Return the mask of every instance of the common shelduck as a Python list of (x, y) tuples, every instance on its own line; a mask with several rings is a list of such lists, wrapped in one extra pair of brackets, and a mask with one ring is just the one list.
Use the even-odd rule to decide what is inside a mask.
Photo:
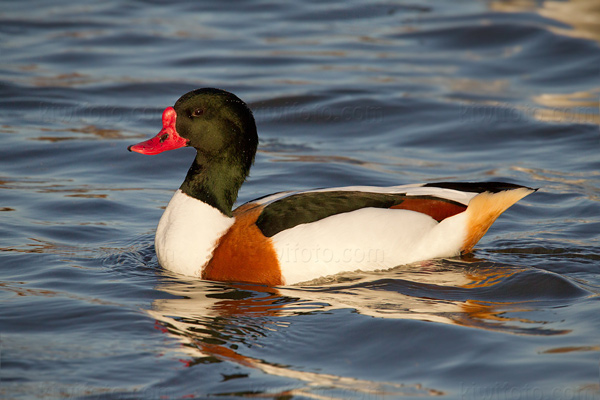
[(155, 137), (127, 148), (140, 154), (152, 155), (187, 146), (195, 147), (197, 153), (185, 179), (170, 201), (159, 222), (155, 238), (155, 248), (159, 264), (168, 270), (208, 280), (247, 282), (269, 285), (290, 285), (345, 271), (386, 269), (413, 262), (441, 257), (450, 257), (469, 252), (500, 214), (535, 189), (502, 182), (466, 183), (445, 182), (384, 187), (358, 186), (280, 192), (251, 201), (232, 210), (241, 186), (248, 175), (256, 153), (258, 141), (257, 131), (252, 112), (245, 103), (232, 93), (214, 88), (203, 88), (184, 94), (173, 106), (165, 109), (162, 116), (163, 128)]

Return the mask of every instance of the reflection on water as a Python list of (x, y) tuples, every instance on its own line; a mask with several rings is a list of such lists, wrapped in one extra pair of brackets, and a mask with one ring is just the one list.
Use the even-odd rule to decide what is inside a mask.
[[(200, 363), (229, 362), (280, 377), (290, 377), (306, 382), (307, 386), (285, 393), (306, 395), (315, 388), (333, 388), (371, 395), (443, 395), (442, 391), (420, 385), (372, 381), (324, 373), (300, 371), (293, 365), (282, 365), (245, 355), (247, 349), (268, 341), (274, 335), (280, 343), (282, 335), (290, 348), (306, 339), (298, 336), (295, 317), (350, 309), (364, 316), (389, 319), (424, 321), (522, 335), (567, 335), (570, 330), (552, 328), (554, 321), (551, 316), (538, 312), (538, 302), (544, 302), (546, 307), (555, 292), (560, 292), (560, 298), (569, 297), (577, 298), (589, 294), (557, 275), (522, 267), (511, 267), (472, 259), (457, 261), (431, 261), (403, 267), (397, 271), (375, 272), (365, 275), (358, 273), (347, 273), (317, 282), (312, 286), (271, 288), (246, 284), (225, 284), (205, 282), (171, 282), (159, 285), (158, 289), (176, 297), (155, 300), (149, 313), (160, 325), (160, 329), (176, 338), (183, 344), (182, 349), (190, 358), (184, 363), (189, 366)], [(534, 282), (542, 282), (536, 288)]]
[[(263, 337), (268, 340), (269, 335), (289, 329), (291, 322), (282, 317), (323, 311), (331, 306), (310, 300), (284, 296), (279, 289), (248, 285), (234, 285), (227, 291), (225, 287), (204, 282), (173, 283), (159, 287), (164, 291), (182, 297), (177, 299), (165, 299), (155, 301), (149, 314), (157, 320), (163, 331), (176, 337), (183, 345), (182, 350), (191, 358), (184, 364), (189, 367), (199, 363), (230, 362), (234, 364), (261, 371), (270, 375), (295, 379), (306, 383), (306, 386), (284, 391), (280, 393), (269, 393), (269, 397), (298, 395), (313, 397), (312, 391), (330, 390), (334, 392), (349, 392), (359, 395), (380, 396), (397, 395), (439, 396), (444, 392), (417, 384), (413, 385), (394, 382), (372, 381), (323, 373), (302, 371), (290, 366), (282, 365), (243, 355), (243, 350), (237, 351), (240, 345), (250, 347)], [(223, 396), (229, 393), (218, 393)], [(339, 398), (335, 396), (326, 398)]]
[(523, 12), (532, 11), (552, 20), (560, 21), (568, 25), (568, 28), (548, 27), (555, 32), (562, 35), (593, 40), (600, 42), (600, 4), (595, 0), (548, 1), (540, 2), (532, 0), (509, 0), (507, 1), (492, 1), (491, 8), (496, 11), (511, 12)]
[(600, 96), (600, 88), (595, 88), (591, 91), (587, 92), (579, 92), (564, 94), (545, 94), (534, 96), (532, 100), (543, 107), (537, 109), (531, 114), (537, 120), (542, 121), (564, 123), (593, 124), (597, 125), (600, 124), (600, 116), (597, 112), (600, 106), (599, 98)]

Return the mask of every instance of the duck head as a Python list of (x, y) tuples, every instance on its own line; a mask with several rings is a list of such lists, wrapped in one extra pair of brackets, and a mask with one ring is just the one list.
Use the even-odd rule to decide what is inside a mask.
[(209, 158), (219, 158), (237, 153), (249, 169), (254, 159), (258, 142), (257, 132), (254, 118), (251, 111), (243, 101), (233, 94), (223, 90), (211, 88), (202, 88), (187, 93), (180, 97), (173, 107), (167, 107), (164, 111), (162, 117), (163, 127), (155, 137), (127, 148), (140, 154), (153, 155), (187, 146), (193, 147), (200, 153)]
[(162, 116), (163, 127), (157, 135), (150, 139), (128, 147), (128, 150), (147, 155), (153, 155), (183, 147), (194, 147), (198, 153), (181, 188), (186, 194), (206, 202), (218, 208), (225, 214), (231, 214), (231, 208), (236, 198), (239, 188), (247, 176), (254, 159), (258, 143), (256, 124), (251, 111), (245, 103), (233, 94), (223, 90), (211, 88), (202, 88), (187, 93), (180, 97), (174, 105), (165, 109)]

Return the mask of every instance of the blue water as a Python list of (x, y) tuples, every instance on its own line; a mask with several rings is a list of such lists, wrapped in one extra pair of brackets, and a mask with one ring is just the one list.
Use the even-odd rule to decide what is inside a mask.
[[(2, 1), (0, 13), (0, 393), (2, 399), (185, 399), (189, 398), (364, 399), (435, 397), (450, 399), (597, 399), (600, 395), (600, 115), (600, 8), (595, 0), (518, 2), (500, 1), (297, 2), (288, 4), (267, 2), (36, 1)], [(392, 271), (351, 272), (303, 286), (274, 288), (191, 280), (161, 270), (153, 250), (154, 229), (168, 199), (180, 184), (194, 155), (190, 148), (149, 157), (128, 153), (126, 147), (159, 132), (162, 111), (189, 90), (209, 86), (230, 90), (249, 103), (255, 113), (261, 141), (252, 174), (240, 193), (239, 203), (281, 190), (360, 184), (389, 185), (418, 182), (499, 180), (541, 188), (503, 214), (469, 256), (400, 266)]]

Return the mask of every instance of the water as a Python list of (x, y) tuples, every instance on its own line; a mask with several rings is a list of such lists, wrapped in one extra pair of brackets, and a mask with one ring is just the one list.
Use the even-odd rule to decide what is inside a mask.
[[(600, 8), (595, 0), (543, 2), (478, 1), (446, 2), (297, 2), (288, 5), (266, 2), (82, 2), (4, 1), (0, 7), (0, 292), (0, 397), (8, 399), (163, 399), (206, 398), (379, 399), (434, 396), (450, 399), (588, 399), (599, 397), (600, 145), (599, 121)], [(188, 149), (147, 157), (126, 152), (126, 147), (159, 132), (161, 111), (188, 90), (207, 86), (228, 89), (247, 101), (255, 111), (261, 142), (254, 169), (240, 194), (240, 202), (281, 190), (360, 184), (385, 185), (446, 180), (501, 180), (541, 188), (505, 213), (468, 257), (419, 263), (374, 273), (353, 272), (300, 287), (273, 288), (189, 280), (160, 269), (153, 251), (153, 232), (166, 203), (183, 178), (194, 152)]]

